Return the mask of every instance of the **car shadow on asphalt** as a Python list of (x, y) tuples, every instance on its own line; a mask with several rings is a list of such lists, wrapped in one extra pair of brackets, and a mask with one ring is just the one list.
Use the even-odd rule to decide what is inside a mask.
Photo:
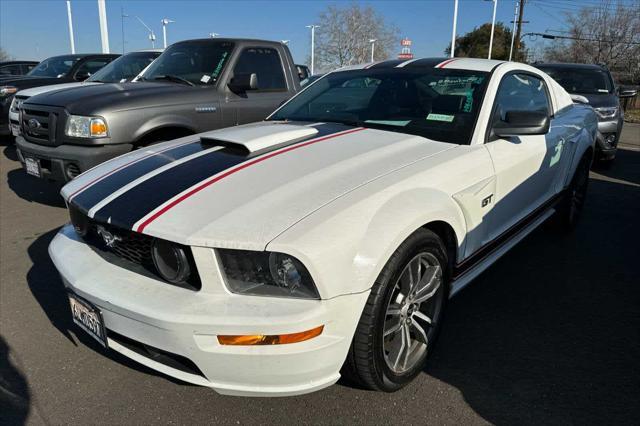
[(65, 207), (64, 201), (60, 194), (61, 185), (57, 183), (34, 177), (27, 175), (22, 168), (18, 167), (7, 172), (8, 185), (11, 190), (18, 196), (24, 200), (54, 207)]
[(587, 205), (576, 230), (564, 235), (552, 226), (541, 227), (474, 281), (472, 285), (451, 301), (440, 337), (426, 370), (428, 374), (459, 389), (470, 406), (485, 419), (494, 424), (558, 424), (629, 423), (640, 418), (640, 377), (638, 366), (640, 355), (640, 289), (637, 245), (640, 238), (640, 187), (627, 183), (640, 167), (640, 152), (622, 151), (607, 175), (624, 183), (590, 178)]
[(19, 360), (15, 358), (15, 352), (10, 359), (10, 349), (5, 339), (0, 335), (0, 424), (5, 425), (20, 425), (25, 424), (30, 411), (31, 399), (31, 394), (26, 377), (21, 371)]
[(75, 325), (71, 317), (69, 303), (65, 287), (48, 253), (48, 246), (58, 231), (58, 229), (54, 229), (38, 237), (28, 248), (28, 254), (33, 263), (27, 274), (27, 283), (34, 297), (53, 326), (75, 346), (77, 341), (106, 357), (130, 368), (148, 374), (164, 377), (170, 381), (181, 385), (192, 386), (186, 383), (158, 373), (121, 355), (117, 352), (104, 348), (92, 338)]
[(615, 179), (635, 184), (640, 185), (640, 151), (635, 151), (619, 148), (617, 155), (615, 160), (609, 164), (595, 164), (593, 170), (597, 173), (604, 176)]

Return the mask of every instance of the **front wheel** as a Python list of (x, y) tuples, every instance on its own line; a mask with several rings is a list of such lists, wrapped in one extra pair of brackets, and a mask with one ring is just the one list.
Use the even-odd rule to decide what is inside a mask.
[(583, 210), (586, 198), (589, 176), (590, 162), (590, 155), (584, 155), (577, 167), (573, 177), (566, 191), (566, 194), (557, 211), (557, 218), (559, 222), (566, 230), (570, 230), (574, 228)]
[(385, 266), (373, 287), (356, 330), (344, 370), (347, 377), (370, 389), (390, 392), (400, 389), (423, 370), (429, 352), (433, 346), (438, 333), (448, 294), (446, 249), (440, 238), (432, 231), (421, 229), (409, 237), (394, 253)]

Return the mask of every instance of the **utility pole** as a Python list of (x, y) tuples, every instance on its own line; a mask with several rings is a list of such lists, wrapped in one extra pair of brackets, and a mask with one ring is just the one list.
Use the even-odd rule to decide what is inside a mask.
[(375, 44), (377, 40), (378, 39), (370, 39), (369, 41), (371, 44), (371, 62), (374, 62), (374, 58)]
[(166, 26), (170, 23), (176, 22), (167, 18), (163, 18), (161, 21), (163, 32), (163, 45), (166, 50), (167, 47)]
[(310, 67), (311, 75), (315, 74), (314, 73), (314, 62), (315, 62), (314, 58), (315, 38), (315, 29), (319, 27), (320, 26), (316, 25), (312, 24), (313, 25), (307, 25), (306, 27), (311, 29), (311, 62)]
[(517, 24), (517, 28), (515, 38), (515, 54), (516, 52), (515, 58), (517, 61), (517, 53), (521, 46), (521, 35), (523, 19), (523, 14), (525, 2), (525, 0), (520, 0)]
[(124, 56), (125, 52), (125, 37), (124, 22), (124, 18), (128, 17), (129, 16), (125, 14), (124, 11), (123, 7), (121, 5), (121, 18), (122, 44), (122, 53)]
[(512, 59), (513, 48), (514, 46), (515, 32), (516, 23), (518, 12), (518, 6), (519, 4), (517, 0), (516, 2), (514, 12), (514, 16), (512, 32), (511, 42), (509, 54), (509, 61), (513, 60)]
[(453, 19), (452, 38), (450, 52), (450, 57), (453, 58), (455, 53), (456, 30), (457, 23), (458, 5), (458, 0), (454, 0), (454, 12)]
[(493, 4), (493, 13), (491, 31), (490, 38), (488, 55), (488, 59), (491, 59), (492, 51), (492, 47), (494, 35), (495, 21), (496, 16), (497, 2), (499, 0), (492, 0)]
[(106, 9), (105, 0), (98, 0), (98, 7), (100, 27), (101, 38), (102, 48), (102, 53), (110, 53), (109, 45), (108, 32), (106, 13)]
[(67, 8), (68, 22), (70, 41), (71, 53), (75, 55), (75, 47), (74, 38), (73, 25), (72, 20), (71, 5), (69, 0), (66, 1)]

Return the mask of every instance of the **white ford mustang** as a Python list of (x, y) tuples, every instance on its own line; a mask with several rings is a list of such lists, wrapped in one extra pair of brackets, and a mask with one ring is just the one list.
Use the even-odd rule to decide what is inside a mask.
[(199, 134), (124, 155), (84, 173), (62, 189), (73, 223), (62, 228), (48, 248), (67, 288), (74, 321), (100, 343), (162, 373), (227, 394), (248, 395), (291, 395), (319, 390), (338, 381), (341, 371), (371, 389), (396, 391), (421, 372), (437, 335), (447, 300), (552, 214), (570, 228), (583, 206), (598, 120), (590, 107), (573, 104), (569, 95), (545, 73), (524, 64), (476, 59), (422, 59), (409, 61), (387, 61), (333, 72), (313, 83), (263, 122)]

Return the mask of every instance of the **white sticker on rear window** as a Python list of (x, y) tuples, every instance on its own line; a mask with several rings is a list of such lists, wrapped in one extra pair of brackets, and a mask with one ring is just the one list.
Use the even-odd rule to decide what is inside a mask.
[(437, 121), (447, 122), (451, 122), (455, 119), (453, 115), (439, 114), (430, 113), (427, 117), (426, 119), (428, 120)]
[(200, 80), (201, 82), (205, 83), (205, 84), (209, 82), (211, 78), (209, 75), (203, 75)]

